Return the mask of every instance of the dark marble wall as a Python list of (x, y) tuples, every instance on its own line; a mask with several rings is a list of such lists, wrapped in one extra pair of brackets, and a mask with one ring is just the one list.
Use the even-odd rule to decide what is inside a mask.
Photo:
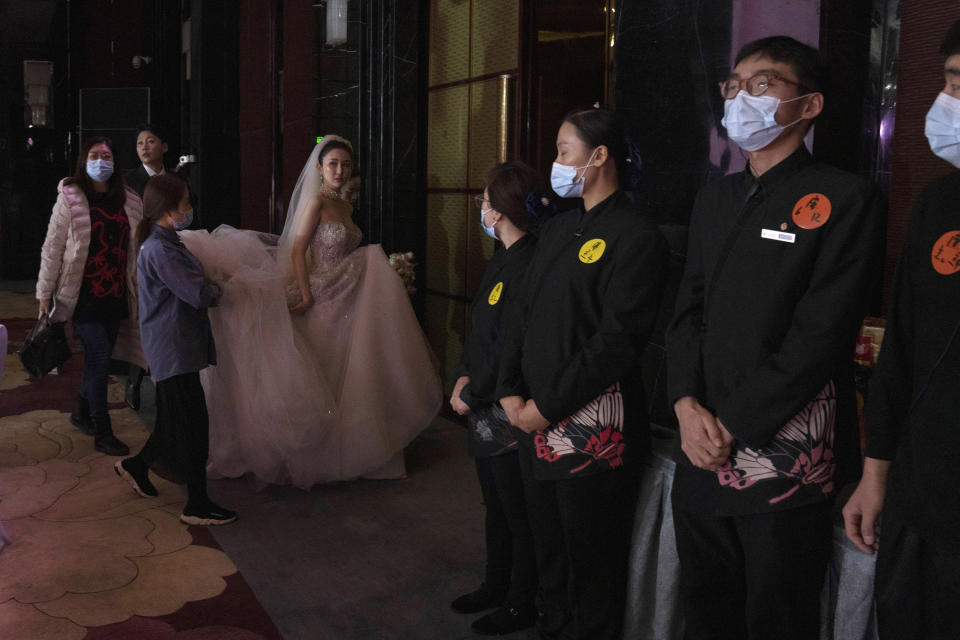
[(220, 224), (240, 225), (240, 145), (238, 133), (239, 93), (237, 80), (239, 71), (239, 15), (233, 2), (194, 2), (191, 6), (191, 71), (185, 98), (188, 108), (187, 137), (190, 151), (197, 154), (199, 162), (190, 170), (189, 179), (197, 203), (194, 207), (200, 217), (198, 224), (211, 230)]
[[(422, 259), (425, 243), (425, 217), (422, 185), (424, 128), (423, 79), (425, 33), (420, 28), (424, 8), (422, 0), (351, 0), (348, 4), (348, 41), (335, 48), (323, 46), (318, 57), (319, 83), (316, 105), (318, 133), (334, 133), (350, 139), (354, 144), (358, 168), (363, 178), (356, 219), (369, 243), (381, 243), (385, 251), (413, 251)], [(318, 25), (318, 38), (325, 38), (325, 16), (321, 9)], [(423, 274), (418, 272), (418, 282), (424, 282)]]
[(716, 88), (718, 80), (726, 76), (730, 66), (732, 0), (705, 3), (686, 0), (623, 0), (618, 3), (615, 56), (615, 104), (632, 144), (633, 165), (625, 186), (640, 204), (652, 212), (661, 224), (686, 225), (696, 191), (708, 179), (725, 171), (728, 159), (721, 158), (718, 167), (710, 163), (710, 129), (718, 128), (723, 112), (723, 102)]

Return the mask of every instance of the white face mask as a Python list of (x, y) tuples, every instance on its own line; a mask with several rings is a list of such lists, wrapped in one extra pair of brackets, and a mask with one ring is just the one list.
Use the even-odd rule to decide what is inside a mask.
[(487, 226), (485, 223), (485, 215), (494, 209), (481, 209), (481, 225), (485, 233), (491, 238), (495, 240), (498, 239), (495, 233), (494, 227), (496, 223), (493, 225)]
[(942, 92), (937, 97), (926, 116), (925, 133), (933, 153), (956, 167), (960, 168), (960, 100)]
[(174, 226), (175, 230), (179, 231), (187, 229), (191, 225), (193, 221), (193, 209), (191, 208), (184, 212), (185, 218), (179, 221), (174, 220)]
[(756, 151), (764, 148), (774, 141), (786, 128), (800, 121), (799, 119), (787, 125), (780, 125), (774, 118), (780, 104), (803, 98), (808, 94), (784, 101), (772, 96), (753, 96), (744, 90), (740, 90), (734, 99), (725, 100), (725, 114), (721, 123), (727, 130), (729, 138), (745, 151)]
[[(551, 172), (551, 187), (560, 197), (567, 198), (582, 197), (586, 171), (590, 166), (598, 149), (594, 149), (587, 163), (581, 167), (560, 164), (554, 161)], [(576, 176), (581, 169), (585, 170), (578, 180)]]

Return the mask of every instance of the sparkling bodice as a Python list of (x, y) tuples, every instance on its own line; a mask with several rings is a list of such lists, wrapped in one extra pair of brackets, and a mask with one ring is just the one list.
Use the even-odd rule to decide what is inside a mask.
[(322, 271), (327, 271), (342, 263), (344, 259), (358, 247), (362, 239), (362, 234), (354, 228), (349, 228), (341, 222), (327, 222), (319, 224), (310, 245), (315, 269)]

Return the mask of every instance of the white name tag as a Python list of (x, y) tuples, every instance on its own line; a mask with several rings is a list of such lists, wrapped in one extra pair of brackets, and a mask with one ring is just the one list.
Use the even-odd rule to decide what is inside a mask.
[(795, 234), (769, 229), (762, 229), (761, 236), (762, 238), (767, 239), (790, 243), (795, 243)]

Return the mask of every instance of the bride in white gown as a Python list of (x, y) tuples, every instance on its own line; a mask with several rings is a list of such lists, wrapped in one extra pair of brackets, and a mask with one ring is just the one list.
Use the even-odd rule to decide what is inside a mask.
[(434, 419), (442, 403), (442, 387), (428, 346), (401, 281), (378, 244), (360, 247), (361, 233), (351, 219), (352, 209), (346, 188), (351, 178), (352, 148), (345, 139), (327, 135), (316, 145), (295, 187), (281, 237), (223, 226), (210, 233), (199, 231), (180, 233), (188, 249), (202, 261), (208, 277), (224, 287), (219, 307), (209, 309), (219, 364), (204, 370), (202, 377), (210, 418), (210, 456), (207, 470), (211, 477), (235, 477), (252, 473), (259, 481), (309, 487), (317, 483), (364, 477), (404, 477), (403, 448)]

